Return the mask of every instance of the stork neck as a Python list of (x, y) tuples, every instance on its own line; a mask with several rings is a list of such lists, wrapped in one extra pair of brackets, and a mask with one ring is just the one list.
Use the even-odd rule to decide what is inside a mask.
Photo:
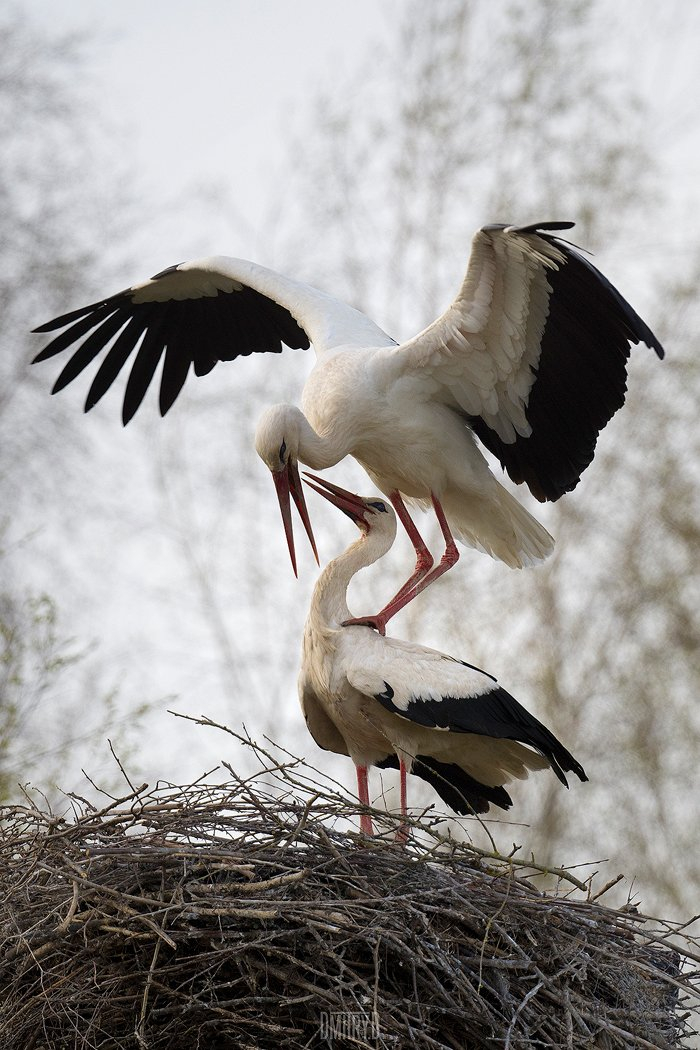
[(330, 628), (337, 628), (351, 616), (347, 603), (347, 589), (354, 575), (362, 569), (371, 565), (384, 555), (392, 545), (393, 536), (374, 531), (362, 536), (339, 556), (330, 562), (322, 572), (316, 584), (313, 595), (312, 608)]
[(322, 470), (335, 465), (348, 454), (348, 448), (341, 433), (334, 431), (321, 435), (313, 428), (304, 414), (297, 409), (299, 416), (299, 434), (298, 457), (302, 463), (314, 470)]

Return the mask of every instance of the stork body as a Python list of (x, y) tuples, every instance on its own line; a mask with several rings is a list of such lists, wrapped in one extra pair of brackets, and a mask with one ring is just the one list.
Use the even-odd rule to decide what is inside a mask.
[[(402, 808), (405, 816), (407, 771), (426, 779), (456, 813), (486, 812), (491, 804), (507, 809), (512, 803), (504, 785), (514, 779), (526, 779), (530, 771), (551, 768), (565, 786), (567, 770), (586, 780), (582, 767), (545, 726), (533, 717), (487, 673), (433, 649), (382, 635), (362, 625), (345, 626), (350, 616), (346, 598), (348, 585), (357, 572), (376, 561), (393, 545), (397, 522), (389, 504), (377, 499), (362, 499), (315, 477), (317, 491), (346, 512), (360, 528), (362, 536), (323, 570), (315, 587), (304, 633), (299, 688), (300, 702), (309, 731), (321, 748), (351, 757), (357, 769), (360, 802), (369, 804), (367, 769), (371, 766), (400, 768)], [(369, 815), (362, 814), (362, 830), (371, 834)]]
[[(544, 223), (526, 227), (486, 226), (477, 232), (461, 290), (446, 312), (417, 336), (399, 345), (364, 314), (314, 288), (244, 260), (216, 257), (173, 266), (140, 285), (40, 326), (40, 333), (63, 329), (34, 360), (43, 360), (73, 347), (74, 351), (52, 389), (60, 390), (106, 350), (86, 397), (85, 410), (93, 408), (132, 357), (124, 398), (123, 420), (126, 424), (139, 407), (161, 359), (160, 410), (164, 415), (174, 403), (190, 369), (203, 376), (218, 362), (253, 353), (314, 346), (318, 358), (303, 392), (302, 408), (281, 404), (265, 412), (256, 432), (256, 448), (275, 478), (293, 563), (296, 569), (289, 500), (293, 496), (313, 545), (313, 536), (298, 476), (297, 461), (319, 471), (352, 454), (392, 503), (415, 547), (416, 565), (413, 575), (372, 622), (382, 631), (387, 620), (420, 590), (458, 560), (453, 535), (516, 568), (545, 558), (554, 544), (548, 533), (493, 476), (475, 439), (495, 455), (514, 482), (526, 484), (538, 501), (554, 500), (574, 488), (593, 457), (598, 434), (624, 401), (630, 343), (645, 342), (662, 357), (663, 348), (645, 323), (600, 272), (556, 233), (572, 223)], [(445, 556), (436, 567), (404, 503), (434, 508), (445, 540)]]
[(422, 375), (415, 383), (402, 374), (400, 358), (387, 359), (383, 348), (359, 349), (339, 349), (318, 361), (305, 384), (301, 410), (291, 405), (276, 405), (264, 413), (256, 433), (256, 449), (274, 473), (285, 470), (278, 452), (284, 443), (287, 461), (297, 459), (315, 470), (327, 469), (351, 453), (401, 514), (404, 500), (426, 508), (435, 498), (444, 509), (451, 531), (463, 542), (484, 551), (518, 569), (547, 557), (554, 544), (547, 530), (494, 478), (471, 430), (455, 410), (426, 395), (431, 386)]

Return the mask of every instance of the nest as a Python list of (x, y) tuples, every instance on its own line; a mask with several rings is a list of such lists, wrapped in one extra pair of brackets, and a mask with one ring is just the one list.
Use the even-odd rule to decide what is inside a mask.
[[(685, 1045), (698, 1004), (694, 967), (700, 959), (697, 945), (679, 936), (680, 927), (602, 906), (590, 886), (563, 869), (552, 870), (444, 837), (425, 814), (405, 848), (395, 841), (396, 817), (372, 810), (379, 835), (370, 841), (356, 833), (358, 806), (340, 787), (290, 755), (279, 758), (253, 744), (261, 772), (244, 780), (228, 766), (227, 783), (136, 788), (100, 809), (72, 794), (70, 817), (57, 817), (30, 802), (5, 810), (2, 828), (0, 943), (0, 1045), (6, 1050), (110, 1047), (172, 1050), (323, 1047), (460, 1048), (667, 1048)], [(547, 894), (535, 884), (544, 877), (557, 883)]]

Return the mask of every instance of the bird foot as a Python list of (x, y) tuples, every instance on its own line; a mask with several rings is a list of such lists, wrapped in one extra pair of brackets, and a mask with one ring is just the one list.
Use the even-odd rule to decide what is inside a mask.
[(380, 635), (385, 636), (386, 630), (386, 621), (380, 616), (369, 616), (367, 617), (351, 618), (341, 623), (341, 626), (344, 627), (353, 625), (366, 626), (377, 631)]

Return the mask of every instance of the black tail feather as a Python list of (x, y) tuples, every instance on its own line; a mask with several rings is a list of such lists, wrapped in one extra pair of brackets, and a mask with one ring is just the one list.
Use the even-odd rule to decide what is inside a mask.
[[(490, 787), (479, 782), (456, 764), (442, 763), (429, 756), (417, 755), (413, 763), (412, 773), (427, 782), (453, 811), (461, 815), (487, 813), (491, 803), (507, 811), (512, 805), (512, 799), (502, 786)], [(393, 754), (377, 764), (379, 768), (399, 768), (399, 759)]]

